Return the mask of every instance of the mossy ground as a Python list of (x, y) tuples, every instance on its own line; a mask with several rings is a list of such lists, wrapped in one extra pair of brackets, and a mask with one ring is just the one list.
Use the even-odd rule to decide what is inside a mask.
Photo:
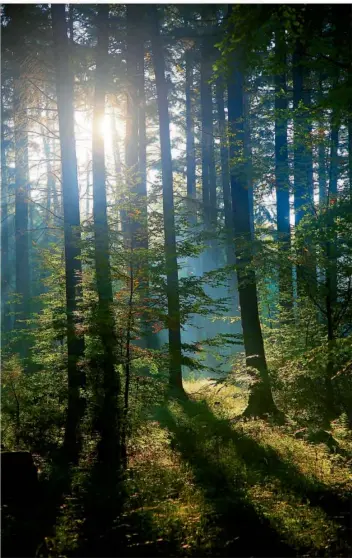
[[(100, 556), (272, 556), (351, 556), (351, 504), (352, 484), (351, 469), (351, 438), (340, 425), (333, 434), (344, 449), (343, 454), (333, 453), (323, 444), (314, 445), (294, 436), (294, 425), (290, 423), (280, 427), (258, 420), (242, 421), (240, 415), (246, 403), (241, 391), (235, 387), (219, 385), (204, 380), (184, 382), (187, 397), (169, 400), (153, 408), (148, 418), (140, 424), (131, 441), (126, 502), (121, 521), (111, 528), (109, 535), (102, 538)], [(75, 523), (74, 514), (64, 514), (56, 529), (56, 549), (50, 554), (80, 556), (80, 523)], [(92, 556), (98, 551), (90, 547)], [(121, 551), (121, 536), (125, 541)]]

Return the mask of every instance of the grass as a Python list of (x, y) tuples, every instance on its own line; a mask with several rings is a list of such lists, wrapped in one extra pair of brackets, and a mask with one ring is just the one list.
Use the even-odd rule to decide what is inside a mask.
[(131, 548), (136, 544), (136, 554), (145, 556), (145, 549), (149, 544), (152, 553), (177, 556), (207, 555), (222, 556), (348, 556), (351, 549), (350, 533), (348, 529), (348, 500), (352, 493), (352, 483), (349, 459), (330, 453), (324, 444), (316, 445), (293, 438), (292, 426), (276, 427), (261, 421), (236, 421), (245, 405), (245, 401), (238, 387), (216, 386), (205, 380), (184, 383), (189, 397), (183, 400), (172, 400), (156, 409), (151, 420), (142, 427), (133, 441), (131, 495), (127, 517), (138, 516), (141, 523), (147, 516), (150, 535), (148, 542), (141, 540), (141, 533), (136, 531), (134, 543), (131, 535)]
[(139, 409), (140, 420), (135, 419), (133, 436), (130, 441), (129, 462), (123, 512), (119, 520), (106, 521), (105, 517), (116, 517), (112, 508), (105, 516), (106, 498), (99, 511), (96, 492), (97, 482), (91, 483), (90, 508), (84, 510), (84, 480), (77, 482), (82, 495), (70, 498), (63, 505), (62, 513), (46, 554), (53, 557), (72, 556), (204, 556), (271, 557), (306, 556), (342, 557), (352, 556), (350, 506), (352, 491), (351, 464), (352, 448), (351, 437), (341, 423), (335, 423), (333, 435), (344, 446), (342, 455), (330, 452), (324, 444), (315, 445), (294, 437), (295, 429), (292, 423), (280, 427), (258, 420), (247, 421), (239, 420), (246, 403), (244, 392), (233, 386), (215, 385), (209, 380), (183, 382), (188, 397), (165, 400), (160, 396), (158, 405)]

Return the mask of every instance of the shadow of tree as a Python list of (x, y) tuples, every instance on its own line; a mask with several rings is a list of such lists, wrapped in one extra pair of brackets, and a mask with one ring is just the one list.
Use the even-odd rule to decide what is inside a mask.
[[(157, 417), (162, 427), (167, 428), (173, 435), (173, 443), (192, 468), (196, 481), (202, 488), (207, 499), (213, 507), (214, 513), (212, 520), (221, 526), (221, 532), (216, 545), (220, 553), (211, 555), (232, 556), (269, 556), (273, 557), (296, 556), (295, 550), (280, 539), (280, 535), (276, 532), (265, 518), (259, 516), (245, 492), (243, 470), (255, 476), (258, 482), (263, 484), (274, 476), (284, 487), (299, 494), (302, 499), (306, 499), (312, 505), (318, 505), (331, 517), (341, 516), (349, 507), (349, 503), (330, 491), (319, 481), (305, 477), (293, 464), (283, 461), (274, 448), (262, 446), (249, 436), (234, 430), (228, 420), (217, 418), (204, 400), (199, 402), (186, 398), (179, 398), (174, 402), (179, 405), (185, 418), (176, 417), (168, 407), (160, 408)], [(230, 478), (229, 470), (223, 462), (217, 458), (217, 447), (222, 447), (222, 452), (231, 444), (230, 456), (239, 460), (238, 474), (237, 478)], [(310, 549), (299, 549), (304, 552)]]

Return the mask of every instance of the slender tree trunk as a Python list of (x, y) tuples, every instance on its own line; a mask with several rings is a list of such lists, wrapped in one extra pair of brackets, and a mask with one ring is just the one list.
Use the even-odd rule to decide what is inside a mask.
[(1, 112), (1, 307), (2, 311), (1, 318), (1, 348), (3, 352), (6, 342), (6, 337), (11, 328), (11, 319), (8, 304), (8, 295), (10, 283), (9, 262), (9, 232), (8, 197), (8, 189), (7, 150), (7, 142), (5, 138), (5, 128), (4, 99), (2, 95)]
[(302, 54), (302, 47), (300, 43), (297, 43), (293, 58), (293, 107), (296, 112), (294, 116), (294, 198), (295, 220), (296, 228), (304, 215), (305, 194), (304, 169), (305, 171), (304, 145), (302, 137), (303, 133), (303, 119), (300, 113), (300, 107), (303, 102), (303, 81)]
[(128, 189), (136, 190), (136, 184), (139, 178), (138, 175), (138, 103), (137, 74), (137, 61), (136, 44), (138, 40), (137, 36), (138, 30), (137, 21), (138, 15), (138, 5), (128, 4), (127, 7), (127, 79), (128, 83), (127, 100), (126, 129), (126, 166), (130, 177), (130, 184)]
[[(330, 158), (329, 182), (328, 199), (328, 229), (333, 233), (335, 226), (333, 213), (337, 198), (338, 166), (338, 144), (339, 124), (336, 120), (336, 112), (333, 110), (331, 129)], [(328, 271), (327, 275), (328, 287), (328, 291), (332, 307), (336, 304), (337, 298), (337, 270), (336, 253), (337, 237), (335, 232), (332, 239), (328, 243)]]
[(286, 266), (287, 257), (291, 249), (289, 185), (288, 148), (287, 137), (287, 96), (286, 77), (284, 70), (286, 63), (286, 49), (285, 40), (282, 31), (277, 30), (275, 40), (275, 54), (277, 62), (280, 66), (280, 72), (275, 77), (275, 167), (276, 187), (277, 209), (277, 225), (279, 256), (279, 298), (280, 306), (286, 310), (292, 310), (293, 300), (292, 267), (290, 263)]
[(334, 372), (334, 354), (333, 347), (335, 339), (335, 325), (334, 321), (338, 292), (337, 259), (337, 235), (335, 231), (334, 207), (337, 201), (338, 165), (338, 146), (339, 124), (337, 117), (336, 110), (333, 110), (331, 120), (330, 160), (329, 179), (329, 184), (327, 202), (327, 231), (328, 239), (326, 245), (326, 252), (327, 266), (325, 271), (326, 277), (326, 305), (327, 325), (328, 345), (329, 343), (326, 376), (327, 410), (331, 419), (334, 415), (334, 400), (332, 379)]
[(53, 4), (51, 8), (56, 66), (56, 86), (58, 110), (61, 154), (62, 188), (63, 201), (65, 264), (67, 335), (68, 367), (68, 403), (64, 444), (64, 454), (68, 462), (77, 463), (81, 442), (79, 429), (80, 421), (84, 412), (84, 400), (80, 395), (80, 390), (85, 387), (85, 375), (80, 362), (84, 355), (84, 337), (77, 332), (77, 322), (78, 302), (82, 295), (81, 282), (80, 218), (76, 152), (74, 129), (74, 101), (73, 76), (69, 60), (67, 32), (64, 5)]
[(232, 303), (232, 310), (236, 316), (238, 310), (238, 303), (237, 280), (235, 270), (236, 259), (234, 241), (233, 218), (230, 180), (229, 153), (229, 146), (227, 124), (225, 116), (225, 105), (224, 101), (225, 85), (224, 78), (220, 76), (216, 82), (216, 95), (217, 111), (220, 139), (221, 180), (224, 208), (226, 243), (226, 255), (227, 265), (233, 268), (230, 272), (229, 281), (229, 292)]
[(156, 81), (160, 137), (163, 191), (163, 204), (166, 266), (168, 311), (170, 374), (170, 387), (179, 390), (183, 390), (181, 364), (182, 360), (181, 343), (180, 308), (177, 257), (175, 227), (175, 219), (173, 189), (173, 179), (170, 134), (170, 121), (168, 109), (167, 84), (165, 77), (165, 65), (162, 42), (160, 36), (157, 9), (153, 4), (150, 8), (152, 15), (152, 40), (153, 62)]
[[(350, 202), (352, 206), (352, 118), (351, 116), (348, 120), (348, 174), (349, 182), (350, 198)], [(350, 110), (351, 110), (352, 113), (352, 107)]]
[[(15, 155), (15, 246), (16, 260), (15, 264), (16, 292), (18, 299), (16, 306), (15, 327), (20, 330), (27, 330), (25, 321), (28, 317), (30, 289), (29, 280), (29, 235), (28, 231), (29, 225), (29, 184), (27, 118), (26, 107), (24, 103), (24, 82), (22, 76), (21, 62), (17, 59), (14, 63), (15, 72), (14, 79), (13, 107), (14, 111), (14, 133)], [(22, 337), (17, 345), (19, 355), (23, 358), (28, 357), (28, 341)]]
[[(127, 10), (127, 68), (129, 88), (128, 101), (128, 120), (130, 124), (127, 130), (126, 143), (126, 166), (134, 170), (134, 179), (131, 186), (132, 196), (132, 208), (138, 210), (136, 217), (131, 210), (131, 269), (134, 269), (134, 275), (139, 285), (138, 289), (139, 299), (143, 299), (143, 303), (149, 299), (148, 236), (147, 192), (146, 181), (146, 137), (144, 75), (144, 29), (141, 23), (141, 7), (136, 5), (128, 5)], [(141, 325), (143, 332), (143, 337), (149, 347), (155, 346), (155, 340), (150, 327), (148, 311), (145, 311), (141, 319)]]
[[(295, 113), (294, 118), (294, 195), (295, 225), (296, 229), (300, 224), (303, 217), (307, 214), (313, 214), (314, 195), (313, 194), (313, 178), (312, 155), (310, 132), (311, 130), (307, 115), (301, 114), (304, 106), (306, 111), (310, 104), (310, 92), (304, 89), (304, 75), (303, 62), (304, 52), (302, 43), (298, 40), (293, 57), (293, 105)], [(297, 268), (297, 288), (299, 295), (315, 293), (316, 287), (316, 278), (315, 253), (313, 244), (309, 240), (308, 232), (305, 239), (305, 245), (300, 254), (300, 262)]]
[(115, 368), (117, 364), (116, 347), (115, 322), (112, 308), (113, 298), (110, 258), (106, 187), (104, 138), (100, 130), (101, 123), (104, 119), (107, 71), (108, 44), (109, 42), (108, 23), (109, 6), (101, 4), (98, 9), (97, 23), (98, 39), (96, 50), (96, 62), (93, 123), (92, 163), (93, 173), (93, 211), (94, 225), (96, 278), (98, 297), (98, 327), (103, 350), (102, 367), (104, 396), (100, 419), (101, 431), (101, 439), (98, 446), (99, 459), (102, 463), (116, 467), (120, 462), (120, 417), (118, 401), (120, 390), (120, 381), (118, 373)]
[(210, 218), (209, 214), (210, 208), (210, 175), (209, 177), (210, 142), (209, 123), (206, 118), (209, 117), (209, 111), (206, 111), (207, 103), (209, 106), (209, 86), (208, 82), (211, 76), (205, 48), (202, 48), (201, 57), (201, 79), (200, 86), (201, 108), (201, 123), (202, 127), (201, 136), (202, 177), (202, 197), (205, 225), (207, 230), (209, 228)]
[(231, 138), (230, 148), (231, 168), (231, 191), (237, 262), (237, 270), (239, 297), (241, 310), (241, 317), (247, 365), (257, 370), (259, 377), (251, 391), (245, 415), (263, 416), (267, 413), (273, 413), (277, 411), (272, 396), (269, 376), (266, 361), (258, 308), (256, 280), (254, 271), (248, 267), (252, 264), (251, 247), (251, 235), (250, 214), (246, 170), (243, 162), (244, 144), (244, 128), (243, 124), (244, 108), (243, 76), (235, 60), (232, 60), (232, 71), (228, 85), (228, 96), (229, 122)]
[(46, 175), (47, 180), (46, 203), (46, 221), (48, 229), (45, 234), (45, 243), (47, 244), (53, 241), (53, 237), (50, 230), (53, 225), (52, 204), (52, 198), (54, 194), (56, 188), (54, 175), (52, 171), (52, 166), (51, 161), (52, 153), (50, 148), (49, 139), (45, 136), (45, 132), (43, 129), (43, 148), (46, 161)]
[(244, 92), (244, 155), (246, 172), (249, 203), (249, 209), (251, 230), (252, 238), (254, 239), (255, 230), (254, 227), (254, 195), (252, 175), (252, 151), (251, 140), (250, 117), (250, 101), (248, 92)]
[(187, 184), (188, 211), (189, 215), (188, 217), (190, 226), (195, 225), (196, 221), (196, 210), (195, 206), (196, 194), (196, 166), (195, 147), (194, 124), (193, 108), (192, 103), (193, 77), (194, 58), (191, 50), (186, 50), (186, 85), (185, 89), (186, 105), (186, 162)]
[(69, 4), (69, 16), (68, 20), (69, 32), (69, 37), (70, 45), (72, 46), (74, 43), (74, 8), (73, 4)]
[[(326, 201), (327, 193), (327, 186), (326, 175), (327, 171), (326, 166), (325, 141), (325, 127), (322, 113), (322, 117), (319, 123), (319, 134), (318, 157), (318, 172), (319, 194), (319, 204), (321, 208), (325, 205)], [(323, 101), (323, 79), (321, 74), (319, 77), (319, 88), (320, 100)]]
[(223, 78), (219, 77), (216, 83), (216, 96), (218, 120), (219, 127), (220, 143), (221, 178), (225, 220), (225, 226), (227, 234), (227, 261), (229, 265), (234, 265), (233, 233), (233, 225), (232, 208), (230, 182), (229, 161), (229, 156), (228, 137), (226, 127), (224, 93), (225, 84)]
[[(206, 232), (214, 234), (216, 229), (217, 213), (216, 179), (213, 134), (213, 111), (212, 88), (210, 81), (212, 76), (212, 57), (213, 49), (204, 43), (201, 50), (201, 107), (202, 129), (202, 187), (204, 211), (204, 217)], [(212, 250), (211, 250), (213, 258), (215, 256), (213, 242), (211, 242)]]
[[(146, 225), (146, 233), (148, 233), (147, 228), (147, 144), (146, 119), (145, 79), (144, 76), (145, 71), (144, 58), (144, 29), (140, 29), (138, 35), (138, 39), (136, 47), (137, 67), (137, 79), (138, 101), (138, 129), (139, 135), (138, 148), (139, 170), (139, 191), (144, 201), (144, 217)], [(144, 245), (147, 249), (148, 245), (148, 234), (146, 234)]]

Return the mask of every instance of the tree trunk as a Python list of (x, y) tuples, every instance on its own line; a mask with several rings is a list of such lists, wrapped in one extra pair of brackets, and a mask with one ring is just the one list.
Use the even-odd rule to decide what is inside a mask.
[(52, 166), (51, 162), (52, 152), (50, 146), (49, 140), (45, 134), (46, 132), (43, 128), (43, 149), (45, 158), (46, 168), (47, 191), (46, 192), (46, 221), (47, 229), (45, 233), (45, 244), (47, 245), (54, 240), (50, 230), (54, 223), (53, 217), (52, 204), (52, 198), (54, 194), (56, 188), (54, 175), (52, 171)]
[(286, 264), (291, 248), (289, 185), (288, 147), (287, 140), (287, 97), (286, 76), (284, 72), (286, 65), (286, 48), (284, 36), (281, 30), (277, 30), (275, 38), (275, 53), (276, 61), (280, 66), (280, 72), (275, 77), (275, 167), (277, 210), (277, 224), (279, 259), (279, 300), (281, 308), (287, 311), (292, 310), (293, 300), (292, 267), (290, 263)]
[[(308, 116), (301, 114), (304, 106), (306, 111), (310, 104), (310, 90), (304, 90), (304, 80), (305, 74), (302, 63), (303, 63), (304, 51), (302, 43), (298, 40), (296, 46), (293, 57), (293, 107), (295, 112), (294, 119), (294, 193), (295, 227), (297, 228), (305, 214), (313, 214), (313, 206), (314, 202), (313, 189), (313, 174), (311, 141), (310, 137), (311, 127), (307, 120)], [(316, 279), (315, 252), (313, 244), (309, 240), (309, 234), (305, 239), (305, 245), (300, 254), (300, 262), (297, 268), (297, 290), (299, 295), (310, 294), (316, 292)]]
[(104, 395), (100, 418), (101, 439), (98, 445), (99, 462), (112, 468), (120, 465), (120, 417), (118, 400), (120, 393), (120, 379), (117, 369), (115, 323), (112, 306), (113, 302), (113, 297), (109, 249), (109, 235), (107, 213), (107, 201), (106, 190), (104, 137), (101, 133), (101, 123), (104, 119), (107, 70), (108, 45), (109, 41), (108, 24), (109, 6), (101, 4), (98, 9), (97, 23), (98, 39), (96, 50), (95, 90), (94, 95), (92, 159), (93, 181), (93, 205), (96, 281), (98, 297), (98, 328), (103, 350), (101, 369), (103, 376), (103, 391)]
[(229, 142), (227, 126), (225, 115), (225, 105), (224, 101), (225, 85), (224, 77), (219, 76), (216, 82), (216, 95), (217, 111), (220, 139), (220, 151), (221, 173), (222, 192), (223, 196), (225, 223), (226, 255), (227, 265), (232, 267), (229, 278), (229, 292), (231, 299), (231, 306), (235, 316), (238, 311), (238, 301), (237, 280), (235, 270), (236, 259), (234, 241), (233, 218), (230, 179), (229, 156)]
[[(318, 157), (318, 172), (319, 194), (319, 204), (322, 209), (326, 202), (327, 193), (326, 172), (327, 172), (326, 165), (325, 142), (325, 128), (324, 124), (323, 115), (319, 123), (319, 134)], [(320, 73), (319, 80), (319, 90), (320, 100), (323, 101), (323, 79)]]
[(334, 393), (332, 379), (334, 372), (334, 356), (335, 328), (335, 312), (338, 295), (337, 254), (337, 241), (336, 226), (334, 216), (334, 207), (337, 201), (338, 165), (338, 146), (339, 124), (337, 117), (336, 110), (333, 109), (331, 119), (330, 162), (329, 177), (329, 183), (327, 201), (327, 231), (328, 239), (326, 245), (326, 254), (327, 264), (325, 272), (326, 276), (326, 311), (327, 319), (328, 355), (326, 373), (327, 412), (330, 418), (335, 417), (334, 406)]
[[(201, 88), (200, 86), (201, 100), (202, 137), (201, 141), (202, 149), (202, 189), (203, 197), (205, 232), (211, 235), (210, 246), (210, 256), (215, 262), (217, 258), (215, 246), (215, 235), (217, 219), (216, 175), (215, 170), (214, 145), (213, 138), (213, 110), (212, 87), (210, 82), (212, 75), (212, 61), (213, 49), (209, 47), (206, 43), (203, 43), (201, 50)], [(207, 264), (203, 267), (204, 271), (208, 270), (209, 266), (207, 262), (208, 258), (207, 253), (203, 254)]]
[(182, 360), (181, 341), (180, 310), (176, 240), (175, 229), (175, 220), (173, 190), (173, 178), (170, 133), (170, 121), (168, 109), (167, 84), (165, 77), (165, 66), (162, 42), (160, 36), (157, 9), (153, 4), (150, 8), (152, 15), (152, 42), (153, 62), (156, 82), (159, 122), (163, 191), (163, 205), (164, 223), (167, 288), (168, 314), (170, 373), (170, 387), (179, 390), (183, 390), (181, 364)]
[(196, 195), (196, 166), (195, 147), (194, 124), (193, 108), (192, 104), (193, 76), (194, 59), (192, 51), (188, 49), (186, 52), (186, 82), (185, 86), (186, 108), (186, 164), (187, 186), (188, 210), (188, 220), (191, 227), (196, 224), (196, 209), (195, 205)]
[(10, 283), (9, 262), (9, 238), (8, 192), (9, 185), (8, 181), (7, 160), (7, 142), (5, 138), (5, 128), (4, 99), (2, 95), (1, 112), (1, 221), (1, 268), (2, 272), (1, 277), (1, 306), (2, 310), (1, 319), (1, 348), (3, 352), (6, 342), (7, 334), (11, 328), (11, 319), (8, 304), (8, 296)]
[(250, 117), (250, 101), (248, 92), (244, 92), (244, 156), (246, 172), (249, 203), (249, 212), (251, 229), (252, 239), (254, 239), (255, 230), (254, 227), (254, 195), (252, 175), (252, 153), (251, 140)]
[(226, 127), (224, 96), (224, 90), (225, 86), (223, 78), (219, 77), (216, 83), (216, 97), (218, 121), (220, 138), (220, 150), (221, 172), (221, 178), (223, 198), (224, 208), (225, 224), (227, 239), (227, 261), (228, 265), (234, 265), (233, 233), (233, 222), (231, 200), (230, 178), (229, 167), (229, 156), (228, 137)]
[(138, 40), (138, 17), (139, 13), (137, 5), (127, 4), (127, 80), (128, 84), (127, 97), (126, 132), (126, 165), (129, 176), (129, 189), (136, 190), (136, 184), (139, 178), (138, 175), (138, 106), (137, 71), (137, 61), (136, 44)]
[(254, 271), (248, 267), (252, 264), (251, 245), (251, 235), (250, 214), (245, 163), (243, 163), (244, 143), (244, 128), (243, 124), (244, 108), (243, 76), (235, 60), (232, 60), (232, 70), (228, 85), (229, 124), (231, 137), (230, 150), (231, 166), (230, 170), (233, 219), (236, 249), (238, 286), (241, 311), (241, 317), (247, 365), (258, 370), (258, 380), (254, 385), (251, 391), (245, 415), (263, 416), (267, 413), (276, 413), (277, 410), (272, 397), (270, 382), (266, 361), (258, 308), (256, 280)]
[[(14, 128), (15, 168), (15, 252), (16, 256), (15, 269), (15, 276), (16, 294), (18, 298), (16, 306), (15, 327), (20, 330), (26, 330), (26, 324), (25, 320), (28, 318), (30, 289), (29, 280), (29, 238), (28, 234), (29, 216), (29, 180), (28, 157), (28, 139), (27, 132), (28, 128), (27, 111), (24, 100), (24, 91), (25, 85), (22, 76), (21, 60), (14, 60), (14, 89), (13, 94)], [(25, 359), (28, 355), (28, 341), (22, 337), (17, 345), (18, 352), (21, 357)]]
[(80, 391), (85, 385), (85, 375), (80, 362), (84, 355), (84, 338), (77, 330), (77, 320), (76, 315), (79, 309), (78, 302), (82, 295), (81, 282), (80, 215), (76, 152), (74, 129), (74, 101), (73, 76), (69, 60), (67, 31), (64, 5), (55, 4), (51, 7), (56, 66), (56, 85), (61, 154), (62, 188), (64, 225), (65, 271), (66, 293), (67, 338), (68, 364), (68, 403), (64, 443), (64, 455), (68, 462), (77, 463), (81, 444), (79, 429), (80, 421), (84, 412), (84, 400), (80, 395)]
[[(350, 198), (350, 202), (352, 206), (352, 120), (351, 116), (348, 120), (348, 174), (349, 182)], [(352, 109), (351, 107), (351, 111), (352, 113)]]
[[(126, 167), (132, 171), (131, 184), (132, 200), (131, 213), (131, 267), (134, 271), (134, 276), (139, 285), (138, 290), (139, 299), (143, 304), (149, 299), (148, 238), (147, 190), (146, 181), (146, 127), (144, 79), (144, 30), (141, 24), (141, 7), (136, 5), (127, 5), (127, 70), (129, 87), (127, 109), (127, 120), (130, 124), (126, 129)], [(141, 325), (144, 340), (150, 348), (155, 347), (155, 337), (152, 333), (150, 326), (150, 317), (147, 310), (141, 318)]]

